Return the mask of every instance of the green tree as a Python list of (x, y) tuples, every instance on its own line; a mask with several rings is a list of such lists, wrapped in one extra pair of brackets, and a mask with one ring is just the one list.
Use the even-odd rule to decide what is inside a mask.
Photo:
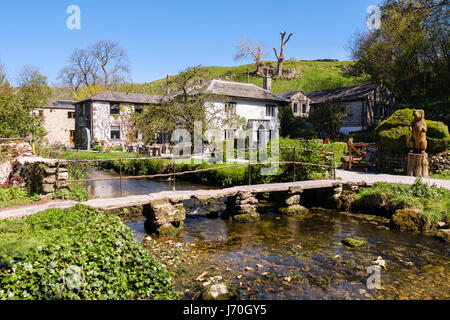
[(51, 93), (50, 89), (47, 85), (45, 76), (39, 73), (38, 69), (31, 67), (24, 67), (19, 76), (21, 87), (17, 88), (13, 88), (7, 81), (0, 82), (0, 137), (6, 138), (17, 137), (31, 137), (37, 140), (43, 137), (46, 133), (43, 127), (43, 120), (37, 114), (36, 109), (41, 108), (46, 105), (47, 100)]
[(385, 0), (381, 6), (381, 28), (377, 30), (359, 33), (355, 35), (350, 51), (357, 62), (356, 70), (370, 75), (373, 81), (384, 82), (393, 90), (400, 102), (405, 102), (418, 97), (429, 95), (449, 96), (450, 68), (450, 57), (449, 53), (450, 43), (449, 29), (450, 13), (447, 0)]
[(342, 126), (343, 122), (350, 114), (346, 112), (347, 106), (345, 103), (333, 101), (327, 101), (322, 103), (315, 105), (313, 110), (310, 115), (309, 120), (314, 125), (318, 128), (325, 132), (327, 136), (333, 138), (331, 139), (337, 140), (339, 136), (339, 131)]

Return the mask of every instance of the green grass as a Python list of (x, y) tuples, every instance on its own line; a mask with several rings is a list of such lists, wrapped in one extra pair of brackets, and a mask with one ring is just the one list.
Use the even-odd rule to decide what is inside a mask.
[(42, 147), (38, 149), (38, 152), (41, 156), (69, 160), (91, 160), (100, 159), (98, 160), (107, 159), (134, 158), (140, 157), (134, 153), (124, 152), (103, 152), (80, 150), (82, 151), (72, 150), (56, 150), (54, 149)]
[(450, 180), (450, 171), (447, 171), (445, 172), (433, 174), (430, 174), (429, 177), (432, 178), (437, 179)]
[(148, 299), (173, 299), (177, 297), (171, 286), (171, 277), (163, 266), (150, 257), (149, 252), (137, 243), (130, 228), (123, 225), (117, 216), (106, 214), (102, 211), (83, 206), (76, 206), (69, 209), (52, 209), (20, 219), (0, 220), (0, 299), (72, 299), (76, 300), (119, 299), (123, 300)]
[[(345, 71), (355, 63), (350, 61), (332, 62), (306, 61), (286, 60), (283, 66), (285, 70), (294, 70), (300, 74), (297, 78), (291, 80), (285, 79), (273, 79), (272, 84), (272, 91), (278, 94), (293, 91), (300, 91), (307, 92), (368, 83), (369, 79), (366, 77), (358, 77), (348, 76)], [(202, 67), (207, 74), (209, 79), (226, 79), (232, 81), (247, 83), (247, 69), (252, 73), (255, 68), (253, 63), (244, 65), (227, 67), (217, 66), (212, 66)], [(150, 93), (161, 93), (161, 86), (164, 82), (164, 78), (151, 83), (143, 84), (135, 84), (134, 86)], [(263, 81), (262, 77), (249, 75), (249, 83), (262, 87)], [(276, 61), (266, 61), (265, 65), (276, 69)]]
[(427, 217), (430, 222), (435, 223), (442, 221), (450, 221), (450, 190), (443, 188), (439, 188), (435, 185), (430, 186), (424, 183), (419, 177), (413, 185), (390, 183), (376, 183), (373, 187), (367, 188), (362, 188), (356, 196), (355, 201), (356, 207), (362, 210), (381, 210), (387, 212), (388, 215), (392, 215), (397, 209), (418, 209)]
[(4, 189), (0, 189), (0, 208), (3, 208), (13, 206), (23, 205), (35, 202), (40, 200), (40, 196), (36, 194), (30, 194), (25, 190), (18, 187), (14, 186), (9, 188)]

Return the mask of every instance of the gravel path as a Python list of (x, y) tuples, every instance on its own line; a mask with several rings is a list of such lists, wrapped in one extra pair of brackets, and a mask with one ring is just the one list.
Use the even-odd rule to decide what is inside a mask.
[[(343, 180), (347, 180), (357, 182), (365, 182), (370, 184), (376, 182), (387, 182), (409, 184), (413, 184), (417, 178), (415, 177), (398, 175), (394, 175), (378, 173), (372, 173), (352, 171), (342, 170), (336, 170), (336, 177)], [(437, 186), (447, 188), (445, 189), (450, 189), (450, 180), (446, 180), (426, 178), (422, 178), (422, 181), (431, 184), (436, 184)]]

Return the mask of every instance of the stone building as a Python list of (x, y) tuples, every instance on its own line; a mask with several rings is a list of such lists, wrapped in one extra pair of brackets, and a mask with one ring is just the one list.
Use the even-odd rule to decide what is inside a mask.
[[(374, 126), (390, 116), (394, 110), (395, 98), (390, 90), (384, 84), (376, 83), (374, 84), (360, 85), (303, 93), (299, 91), (282, 94), (278, 96), (291, 100), (294, 116), (308, 117), (310, 113), (314, 112), (314, 107), (321, 103), (328, 101), (335, 101), (347, 103), (347, 111), (350, 115), (343, 123), (340, 133), (346, 135), (352, 132), (362, 131)], [(295, 114), (295, 104), (301, 105), (301, 111)]]
[[(279, 105), (288, 103), (287, 99), (277, 96), (270, 91), (271, 87), (271, 79), (268, 77), (264, 77), (264, 89), (252, 84), (242, 83), (219, 80), (213, 80), (206, 84), (206, 91), (219, 97), (208, 102), (228, 110), (245, 119), (247, 125), (246, 128), (252, 130), (254, 143), (267, 142), (270, 140), (273, 130), (278, 130), (280, 126), (278, 115), (278, 109)], [(234, 128), (223, 127), (223, 139), (234, 138)], [(224, 96), (228, 98), (226, 102), (220, 99)]]
[[(131, 113), (132, 107), (138, 113), (145, 105), (154, 104), (160, 104), (163, 98), (156, 95), (135, 94), (118, 92), (104, 92), (75, 103), (75, 132), (76, 148), (85, 149), (100, 144), (111, 146), (129, 146), (130, 134), (134, 135), (131, 140), (138, 142), (142, 139), (140, 134), (135, 134), (131, 122)], [(211, 100), (206, 102), (212, 104), (214, 109), (222, 108), (228, 112), (232, 112), (245, 119), (247, 123), (247, 128), (252, 129), (254, 142), (267, 141), (271, 138), (271, 130), (279, 130), (278, 109), (279, 104), (289, 103), (287, 99), (279, 97), (270, 91), (270, 85), (271, 79), (266, 77), (265, 82), (265, 88), (261, 88), (257, 85), (218, 80), (213, 80), (202, 85), (211, 95)], [(223, 139), (234, 138), (234, 129), (223, 127)], [(223, 101), (223, 96), (227, 97), (227, 101)], [(192, 87), (193, 92), (198, 87)], [(163, 142), (168, 142), (166, 138)]]
[(36, 110), (37, 115), (44, 120), (44, 128), (47, 132), (45, 139), (47, 144), (53, 146), (59, 146), (63, 145), (70, 148), (73, 145), (75, 132), (75, 110), (73, 104), (74, 101), (60, 100), (48, 100), (46, 106)]
[(143, 106), (151, 104), (159, 104), (162, 98), (156, 95), (136, 94), (120, 92), (103, 92), (83, 100), (74, 103), (75, 109), (75, 148), (88, 149), (97, 144), (115, 147), (122, 146), (126, 146), (132, 141), (141, 138), (136, 136), (131, 126), (131, 110), (140, 113)]

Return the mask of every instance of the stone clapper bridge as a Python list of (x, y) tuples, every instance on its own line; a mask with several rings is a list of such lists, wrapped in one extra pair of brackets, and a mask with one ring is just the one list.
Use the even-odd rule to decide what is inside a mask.
[(276, 201), (279, 212), (290, 215), (304, 213), (307, 209), (300, 204), (302, 194), (307, 191), (316, 191), (308, 194), (308, 198), (317, 197), (330, 200), (339, 197), (344, 187), (355, 188), (359, 184), (351, 181), (333, 180), (315, 180), (311, 181), (304, 181), (269, 184), (236, 186), (228, 188), (211, 190), (165, 191), (143, 195), (137, 195), (114, 198), (108, 198), (92, 199), (84, 202), (66, 201), (61, 201), (0, 211), (0, 218), (18, 218), (52, 208), (68, 208), (80, 204), (103, 210), (107, 212), (120, 212), (126, 208), (140, 211), (146, 218), (145, 227), (148, 232), (160, 235), (174, 235), (183, 228), (186, 215), (183, 201), (191, 199), (206, 203), (210, 200), (225, 198), (226, 209), (223, 215), (228, 218), (238, 222), (249, 222), (259, 220), (260, 216), (256, 208), (259, 202), (258, 195), (269, 192), (270, 198)]

